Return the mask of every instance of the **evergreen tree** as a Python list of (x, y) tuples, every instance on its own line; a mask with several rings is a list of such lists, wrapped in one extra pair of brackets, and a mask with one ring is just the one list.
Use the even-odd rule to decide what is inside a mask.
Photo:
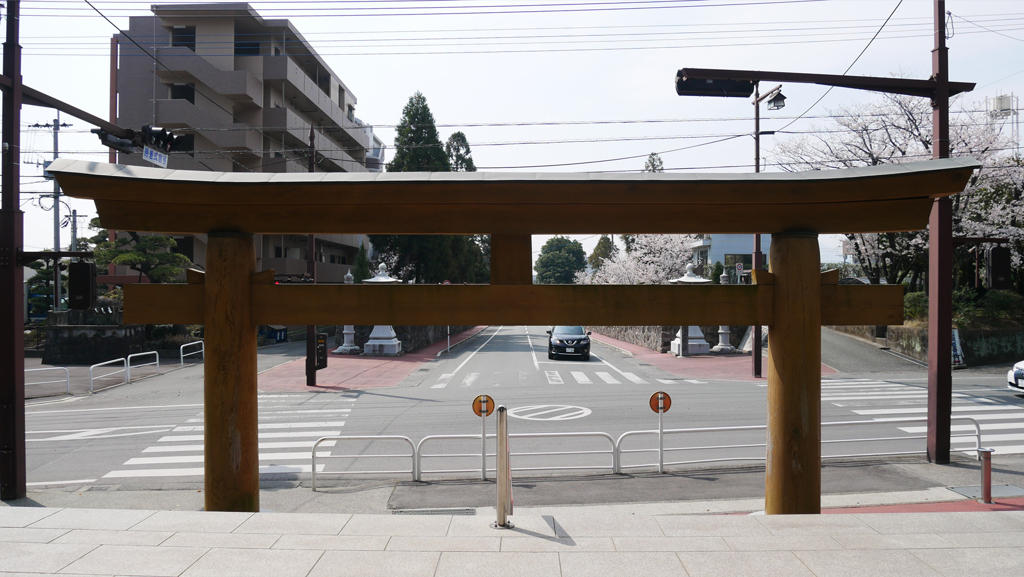
[[(35, 316), (44, 316), (52, 309), (53, 297), (53, 287), (54, 273), (51, 260), (38, 260), (25, 265), (36, 271), (27, 281), (29, 288), (29, 295), (30, 315)], [(67, 275), (61, 273), (62, 286), (66, 286)]]
[(351, 272), (354, 278), (354, 283), (361, 283), (366, 279), (372, 276), (370, 269), (369, 261), (366, 254), (366, 250), (364, 245), (361, 243)]
[(620, 234), (624, 247), (626, 253), (632, 252), (634, 244), (635, 244), (637, 235), (631, 234)]
[(660, 173), (664, 173), (663, 162), (657, 153), (653, 152), (647, 157), (643, 172)]
[(164, 235), (150, 234), (143, 235), (136, 232), (124, 232), (129, 238), (119, 237), (112, 241), (107, 240), (108, 234), (96, 218), (90, 222), (90, 227), (98, 233), (91, 239), (96, 245), (94, 252), (97, 266), (102, 268), (110, 264), (124, 266), (139, 273), (139, 280), (144, 274), (152, 284), (174, 282), (192, 263), (186, 256), (172, 251), (177, 245), (173, 238)]
[(386, 166), (387, 172), (413, 172), (417, 171), (436, 172), (450, 172), (448, 157), (440, 141), (433, 116), (422, 93), (417, 91), (409, 100), (403, 111), (402, 117), (396, 129), (394, 158)]
[(554, 236), (545, 243), (538, 258), (534, 268), (537, 273), (537, 284), (572, 284), (577, 273), (585, 269), (586, 257), (581, 242), (562, 236)]
[(587, 261), (593, 271), (595, 272), (600, 269), (606, 260), (612, 257), (615, 252), (610, 235), (602, 235)]
[(476, 168), (472, 158), (469, 143), (464, 133), (459, 131), (452, 134), (448, 139), (445, 145), (445, 151), (448, 158), (451, 171), (456, 172), (475, 172)]

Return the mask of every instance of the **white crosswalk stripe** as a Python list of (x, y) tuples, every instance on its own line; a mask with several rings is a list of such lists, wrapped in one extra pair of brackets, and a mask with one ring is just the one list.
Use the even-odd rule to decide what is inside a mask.
[(467, 387), (472, 386), (473, 383), (479, 378), (480, 374), (478, 373), (469, 373), (464, 379), (461, 385), (463, 387)]
[(596, 372), (595, 374), (602, 380), (607, 384), (621, 384), (620, 382), (607, 372)]
[(591, 380), (586, 374), (582, 372), (572, 371), (571, 374), (578, 384), (592, 384)]
[(545, 371), (545, 374), (548, 384), (553, 385), (559, 385), (564, 384), (561, 377), (557, 371)]
[(647, 384), (647, 381), (636, 375), (632, 373), (622, 372), (621, 374), (626, 378), (635, 384)]

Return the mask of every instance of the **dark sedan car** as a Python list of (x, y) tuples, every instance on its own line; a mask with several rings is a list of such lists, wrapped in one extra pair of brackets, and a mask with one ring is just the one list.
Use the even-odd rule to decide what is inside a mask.
[(546, 332), (549, 334), (548, 359), (554, 359), (558, 356), (564, 356), (568, 355), (580, 357), (584, 361), (588, 361), (590, 357), (590, 332), (585, 331), (582, 326), (555, 326)]

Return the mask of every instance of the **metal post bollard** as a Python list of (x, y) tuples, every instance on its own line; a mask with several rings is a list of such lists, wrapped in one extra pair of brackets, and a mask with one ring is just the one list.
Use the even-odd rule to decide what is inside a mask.
[(497, 509), (497, 520), (491, 527), (505, 529), (513, 528), (514, 526), (507, 518), (512, 512), (511, 466), (508, 433), (507, 410), (505, 406), (501, 405), (497, 409), (496, 461)]
[(985, 504), (992, 504), (991, 487), (991, 456), (995, 449), (987, 448), (982, 448), (978, 450), (981, 460), (981, 502)]
[(481, 454), (481, 479), (485, 481), (487, 480), (486, 455), (486, 418), (488, 414), (487, 400), (490, 398), (485, 396), (481, 401), (482, 408), (481, 415), (481, 423), (482, 427), (481, 432), (482, 445)]

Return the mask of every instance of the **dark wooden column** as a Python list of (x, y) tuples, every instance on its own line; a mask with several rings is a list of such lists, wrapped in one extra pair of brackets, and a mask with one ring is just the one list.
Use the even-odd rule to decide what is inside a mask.
[(518, 285), (532, 285), (532, 245), (531, 234), (492, 234), (491, 239), (491, 255), (490, 266), (491, 270), (490, 283), (495, 284)]
[(259, 512), (259, 471), (257, 425), (257, 394), (256, 347), (257, 331), (251, 316), (251, 286), (256, 260), (252, 234), (210, 233), (206, 257), (205, 294), (205, 416), (204, 420), (206, 511)]
[(767, 453), (765, 510), (767, 514), (820, 514), (821, 458), (820, 442), (821, 416), (820, 404), (821, 390), (820, 363), (821, 351), (821, 288), (820, 259), (817, 234), (810, 233), (773, 234), (770, 255), (770, 268), (774, 278), (774, 320), (769, 329)]

